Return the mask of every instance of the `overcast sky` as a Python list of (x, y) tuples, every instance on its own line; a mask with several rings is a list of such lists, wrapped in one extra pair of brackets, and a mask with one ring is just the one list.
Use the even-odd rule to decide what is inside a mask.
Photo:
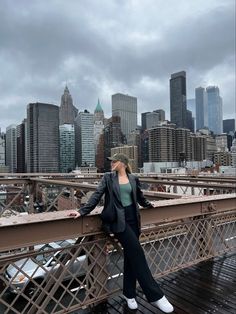
[(163, 108), (169, 119), (169, 80), (171, 73), (184, 70), (187, 72), (187, 98), (194, 98), (195, 87), (202, 86), (217, 85), (223, 98), (223, 110), (224, 118), (235, 118), (235, 0), (75, 0), (0, 0), (0, 129), (12, 124), (19, 124), (26, 115), (26, 105), (31, 102), (45, 102), (60, 105), (60, 99), (66, 83), (67, 84), (76, 107), (80, 110), (88, 109), (93, 112), (99, 97), (106, 117), (111, 116), (111, 95), (118, 92), (138, 97), (138, 113)]

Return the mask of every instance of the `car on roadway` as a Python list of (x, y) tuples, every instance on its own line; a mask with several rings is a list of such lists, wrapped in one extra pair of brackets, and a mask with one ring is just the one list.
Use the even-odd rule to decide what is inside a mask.
[(19, 260), (11, 264), (6, 268), (5, 275), (5, 279), (8, 281), (9, 291), (15, 293), (21, 291), (28, 296), (33, 296), (37, 289), (38, 285), (45, 284), (47, 279), (44, 279), (48, 276), (48, 278), (53, 277), (49, 275), (55, 273), (60, 266), (62, 261), (66, 259), (65, 265), (68, 266), (68, 271), (66, 271), (63, 281), (71, 280), (73, 275), (77, 277), (85, 276), (87, 269), (87, 257), (83, 251), (80, 254), (72, 263), (70, 263), (71, 255), (68, 255), (68, 250), (62, 249), (75, 243), (73, 240), (66, 240), (62, 241), (34, 246), (38, 253), (32, 257), (27, 257)]

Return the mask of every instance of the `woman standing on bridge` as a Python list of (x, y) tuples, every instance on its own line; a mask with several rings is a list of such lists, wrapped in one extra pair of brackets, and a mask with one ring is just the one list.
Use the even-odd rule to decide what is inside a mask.
[(136, 281), (137, 279), (148, 301), (154, 304), (165, 313), (169, 313), (173, 312), (173, 307), (167, 299), (153, 277), (148, 266), (143, 249), (140, 244), (139, 239), (141, 231), (140, 216), (138, 204), (144, 207), (153, 207), (151, 203), (145, 198), (141, 190), (139, 179), (135, 176), (131, 174), (131, 170), (127, 155), (118, 153), (108, 158), (111, 162), (111, 173), (105, 173), (95, 192), (91, 196), (87, 203), (78, 210), (71, 211), (68, 215), (76, 218), (88, 214), (96, 207), (105, 192), (105, 200), (104, 209), (101, 215), (103, 221), (103, 225), (109, 233), (113, 233), (121, 244), (124, 250), (124, 259), (123, 292), (125, 298), (130, 309), (137, 309), (138, 305), (135, 299), (136, 295)]

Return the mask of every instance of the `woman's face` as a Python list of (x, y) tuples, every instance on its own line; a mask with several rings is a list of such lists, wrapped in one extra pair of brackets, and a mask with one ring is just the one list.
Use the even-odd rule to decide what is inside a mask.
[(120, 161), (111, 161), (111, 170), (114, 171), (118, 171), (122, 169), (123, 168), (125, 168), (125, 165)]

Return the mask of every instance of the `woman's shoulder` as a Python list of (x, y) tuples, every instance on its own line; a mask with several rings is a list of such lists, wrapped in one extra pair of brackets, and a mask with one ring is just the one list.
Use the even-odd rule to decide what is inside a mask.
[(114, 174), (113, 172), (105, 172), (103, 176), (105, 179), (112, 177)]
[(136, 174), (131, 173), (127, 175), (130, 176), (128, 177), (135, 179), (135, 180), (139, 178), (138, 177)]

